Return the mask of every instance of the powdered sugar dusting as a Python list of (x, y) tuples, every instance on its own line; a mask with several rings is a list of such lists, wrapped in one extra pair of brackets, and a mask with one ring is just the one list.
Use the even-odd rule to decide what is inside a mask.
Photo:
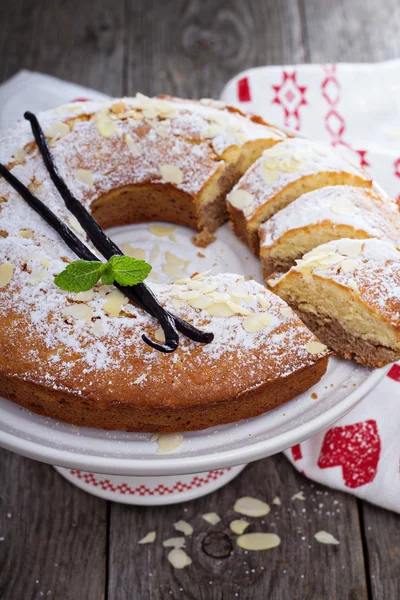
[(240, 180), (233, 190), (243, 189), (249, 192), (253, 197), (252, 201), (243, 211), (246, 219), (250, 220), (257, 210), (268, 203), (275, 195), (287, 186), (303, 177), (320, 173), (347, 173), (358, 177), (366, 182), (370, 181), (366, 173), (358, 166), (349, 162), (348, 157), (341, 154), (338, 150), (320, 143), (301, 138), (292, 138), (264, 151), (262, 155)]

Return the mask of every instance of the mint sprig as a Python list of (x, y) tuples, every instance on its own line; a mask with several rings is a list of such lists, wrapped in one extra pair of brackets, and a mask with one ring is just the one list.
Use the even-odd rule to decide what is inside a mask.
[(146, 261), (133, 258), (132, 257), (115, 255), (110, 258), (107, 263), (96, 261), (76, 260), (71, 263), (55, 277), (54, 282), (60, 289), (71, 292), (78, 292), (90, 290), (101, 278), (104, 285), (112, 285), (114, 281), (123, 286), (131, 286), (136, 285), (144, 280), (149, 274), (152, 268)]

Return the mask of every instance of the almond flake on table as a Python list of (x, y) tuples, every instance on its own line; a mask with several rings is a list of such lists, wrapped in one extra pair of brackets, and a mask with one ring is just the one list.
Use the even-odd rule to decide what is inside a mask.
[(296, 499), (305, 501), (304, 500), (306, 499), (303, 491), (299, 491), (301, 492), (298, 492), (292, 496), (292, 500)]
[(236, 520), (233, 520), (230, 524), (229, 526), (232, 532), (237, 535), (241, 535), (249, 525), (250, 523), (244, 520), (240, 519)]
[(183, 537), (172, 537), (174, 538), (169, 538), (165, 540), (162, 542), (164, 547), (184, 548), (185, 544), (185, 538)]
[(145, 544), (152, 543), (155, 541), (156, 537), (156, 533), (155, 531), (151, 531), (138, 542), (140, 544)]
[(277, 496), (273, 499), (272, 504), (279, 506), (282, 504), (282, 503), (279, 497)]
[(193, 532), (193, 527), (187, 522), (183, 520), (179, 520), (173, 525), (176, 530), (181, 532), (186, 536), (191, 536)]
[(210, 513), (203, 514), (202, 517), (205, 521), (213, 525), (217, 524), (221, 519), (218, 514), (214, 512), (210, 512)]
[(234, 511), (247, 516), (254, 517), (259, 517), (267, 515), (270, 511), (270, 506), (266, 503), (258, 499), (253, 497), (245, 496), (237, 500), (234, 506)]
[(168, 559), (174, 568), (178, 569), (182, 569), (192, 564), (191, 558), (187, 555), (185, 551), (180, 548), (174, 548), (168, 555)]
[(264, 533), (256, 532), (239, 536), (236, 541), (237, 546), (243, 549), (253, 551), (258, 551), (271, 549), (277, 546), (281, 543), (281, 539), (278, 535), (271, 533)]
[(323, 530), (321, 530), (314, 535), (314, 538), (319, 542), (325, 544), (337, 545), (341, 543), (331, 534)]

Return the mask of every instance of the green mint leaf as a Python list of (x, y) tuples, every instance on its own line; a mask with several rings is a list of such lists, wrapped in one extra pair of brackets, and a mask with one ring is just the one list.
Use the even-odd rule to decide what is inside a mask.
[(115, 255), (110, 258), (109, 263), (113, 272), (115, 281), (121, 285), (126, 286), (133, 286), (143, 281), (149, 274), (152, 268), (148, 263), (143, 260), (139, 260), (131, 257)]
[(76, 260), (71, 263), (55, 277), (54, 282), (60, 289), (72, 292), (78, 292), (90, 290), (102, 276), (102, 274), (106, 266), (104, 263), (97, 261)]
[(109, 261), (104, 265), (105, 267), (101, 276), (103, 285), (112, 285), (114, 282), (114, 273), (111, 265)]

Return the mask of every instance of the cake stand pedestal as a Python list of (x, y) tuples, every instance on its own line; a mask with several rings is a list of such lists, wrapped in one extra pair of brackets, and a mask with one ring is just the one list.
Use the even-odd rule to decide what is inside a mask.
[(108, 475), (54, 466), (56, 470), (71, 483), (91, 494), (107, 500), (133, 505), (151, 506), (172, 504), (184, 502), (206, 495), (220, 488), (228, 483), (244, 469), (246, 465), (237, 466), (208, 471), (202, 473), (172, 476), (151, 477), (137, 476), (126, 476)]

